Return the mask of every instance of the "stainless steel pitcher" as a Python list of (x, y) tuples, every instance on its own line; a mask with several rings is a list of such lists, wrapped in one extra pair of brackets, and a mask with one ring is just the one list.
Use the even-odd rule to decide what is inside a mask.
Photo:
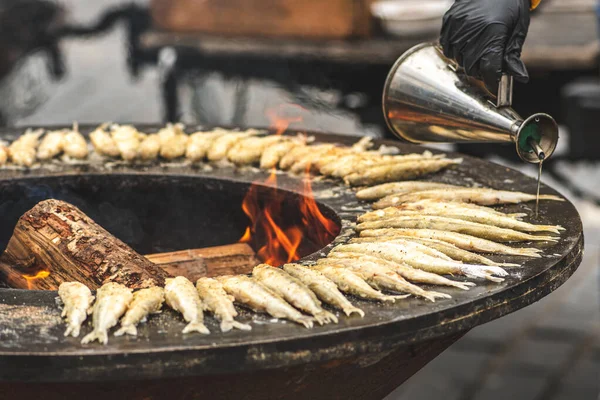
[(539, 163), (540, 159), (549, 158), (555, 150), (558, 140), (558, 125), (549, 114), (539, 113), (524, 119), (512, 109), (512, 78), (506, 75), (502, 77), (497, 95), (490, 93), (482, 82), (467, 76), (454, 62), (446, 58), (436, 43), (425, 43), (416, 46), (409, 50), (397, 60), (387, 78), (383, 94), (383, 106), (384, 116), (389, 127), (399, 138), (415, 143), (435, 143), (482, 142), (495, 143), (508, 142), (515, 143), (517, 152), (521, 159), (530, 163)]

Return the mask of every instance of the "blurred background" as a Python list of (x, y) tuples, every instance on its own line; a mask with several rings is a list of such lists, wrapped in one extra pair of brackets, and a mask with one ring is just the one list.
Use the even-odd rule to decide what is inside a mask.
[[(269, 126), (274, 112), (290, 118), (292, 128), (318, 130), (358, 136), (390, 137), (381, 113), (381, 91), (390, 66), (407, 49), (420, 42), (436, 40), (443, 15), (453, 1), (439, 0), (204, 0), (148, 0), (132, 2), (113, 0), (0, 0), (0, 126), (18, 126), (113, 122), (156, 123), (179, 120), (189, 125)], [(561, 126), (561, 140), (556, 155), (546, 163), (542, 180), (558, 189), (577, 205), (584, 222), (587, 252), (579, 270), (564, 286), (540, 302), (494, 322), (476, 328), (388, 397), (392, 399), (504, 399), (598, 399), (600, 375), (600, 300), (598, 295), (600, 250), (600, 7), (595, 0), (544, 0), (533, 16), (523, 55), (531, 76), (530, 84), (515, 86), (514, 107), (523, 116), (542, 111), (553, 115)], [(462, 145), (444, 147), (483, 157), (535, 176), (538, 171), (519, 162), (512, 146)]]

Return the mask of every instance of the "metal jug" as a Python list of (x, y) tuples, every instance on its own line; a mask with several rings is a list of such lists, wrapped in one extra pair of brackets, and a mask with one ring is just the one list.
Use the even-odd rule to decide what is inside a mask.
[(535, 114), (524, 120), (512, 108), (512, 78), (505, 74), (500, 80), (498, 95), (491, 94), (482, 82), (467, 76), (455, 63), (444, 56), (440, 47), (434, 43), (425, 43), (416, 46), (409, 50), (396, 61), (387, 78), (383, 94), (383, 105), (384, 117), (389, 127), (396, 136), (413, 143), (502, 142), (515, 143), (517, 152), (521, 159), (530, 163), (537, 163), (550, 157), (555, 150), (558, 140), (558, 125), (550, 115), (542, 113)]

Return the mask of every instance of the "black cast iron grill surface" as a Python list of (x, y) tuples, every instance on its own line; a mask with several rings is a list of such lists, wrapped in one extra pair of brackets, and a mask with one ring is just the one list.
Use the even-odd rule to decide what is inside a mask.
[[(398, 347), (458, 334), (531, 304), (556, 289), (575, 271), (581, 260), (583, 249), (582, 223), (575, 207), (569, 202), (543, 201), (540, 205), (540, 216), (536, 223), (561, 225), (566, 228), (558, 244), (548, 246), (542, 259), (526, 259), (523, 269), (512, 269), (505, 282), (497, 284), (480, 281), (469, 291), (448, 288), (436, 289), (452, 294), (452, 299), (432, 303), (412, 297), (394, 304), (382, 304), (351, 298), (366, 314), (365, 318), (341, 316), (339, 323), (307, 329), (290, 322), (272, 322), (270, 317), (241, 311), (241, 322), (252, 321), (252, 331), (221, 332), (213, 317), (206, 317), (210, 335), (181, 335), (185, 325), (180, 316), (167, 309), (138, 328), (138, 337), (110, 337), (108, 345), (80, 345), (80, 338), (65, 338), (55, 292), (0, 289), (0, 381), (86, 381), (158, 378), (233, 373), (286, 367), (373, 354), (374, 362)], [(0, 240), (4, 245), (19, 215), (17, 210), (54, 195), (75, 203), (113, 233), (141, 252), (162, 251), (229, 243), (238, 239), (244, 227), (235, 215), (240, 213), (241, 199), (252, 182), (266, 179), (269, 173), (252, 168), (210, 168), (173, 163), (129, 165), (117, 162), (108, 167), (92, 162), (84, 165), (55, 164), (30, 170), (0, 169), (0, 213), (2, 220)], [(314, 194), (322, 212), (342, 225), (340, 233), (333, 243), (301, 260), (310, 261), (325, 256), (334, 245), (346, 242), (355, 235), (353, 228), (357, 216), (371, 208), (368, 204), (357, 201), (352, 190), (337, 181), (316, 179), (313, 183)], [(474, 158), (466, 157), (462, 164), (427, 178), (436, 181), (462, 185), (479, 184), (499, 189), (535, 192), (536, 182), (516, 171)], [(176, 218), (180, 226), (163, 225), (153, 231), (142, 217), (141, 237), (120, 218), (118, 212), (148, 212), (147, 218), (155, 218), (141, 193), (154, 187), (163, 192), (158, 209), (168, 212), (163, 206), (184, 208)], [(290, 191), (290, 200), (298, 196), (293, 193), (301, 188), (301, 180), (281, 173), (278, 178), (279, 189)], [(104, 191), (112, 189), (118, 205), (120, 198), (127, 211), (115, 206), (108, 218), (97, 205), (113, 198)], [(357, 138), (315, 133), (317, 141), (352, 144)], [(388, 141), (377, 141), (377, 145), (383, 144), (397, 146), (403, 152), (423, 152), (423, 147)], [(505, 206), (506, 211), (532, 213), (532, 204)], [(211, 214), (210, 233), (198, 233), (208, 227), (192, 214), (196, 209), (201, 217)], [(97, 193), (96, 204), (89, 196), (78, 199), (76, 194)], [(219, 232), (214, 215), (223, 219), (223, 229)], [(157, 127), (139, 126), (142, 132), (156, 131)], [(543, 186), (542, 193), (558, 193), (550, 187)], [(89, 321), (84, 324), (82, 335), (91, 329)], [(516, 261), (515, 257), (505, 256), (497, 260)], [(8, 131), (3, 136), (14, 136), (17, 131)], [(20, 194), (32, 196), (27, 200), (19, 199)], [(81, 132), (89, 132), (90, 127), (83, 127)]]

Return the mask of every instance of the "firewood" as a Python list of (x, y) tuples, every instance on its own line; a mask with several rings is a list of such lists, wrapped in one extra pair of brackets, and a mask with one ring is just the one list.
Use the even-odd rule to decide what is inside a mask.
[(253, 250), (249, 245), (242, 243), (205, 248), (184, 250), (167, 253), (162, 253), (146, 255), (147, 258), (171, 275), (175, 276), (182, 275), (193, 281), (205, 276), (210, 277), (229, 274), (243, 274), (250, 273), (259, 262), (256, 258)]
[(96, 289), (106, 282), (117, 282), (134, 289), (164, 284), (164, 280), (169, 274), (116, 238), (96, 223), (75, 206), (59, 200), (51, 199), (40, 202), (19, 219), (6, 249), (0, 257), (0, 278), (10, 287), (27, 289), (56, 290), (61, 283), (67, 281), (78, 281), (86, 285), (91, 289)]

